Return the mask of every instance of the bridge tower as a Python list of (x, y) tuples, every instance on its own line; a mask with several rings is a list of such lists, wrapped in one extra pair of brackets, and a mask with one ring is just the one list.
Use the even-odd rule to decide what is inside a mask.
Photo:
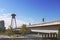
[(15, 18), (16, 14), (11, 14), (12, 17), (11, 22), (11, 27), (13, 28), (17, 28), (16, 20), (16, 16)]

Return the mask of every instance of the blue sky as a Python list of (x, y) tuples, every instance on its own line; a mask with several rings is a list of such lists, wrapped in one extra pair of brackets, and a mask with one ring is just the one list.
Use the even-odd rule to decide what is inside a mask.
[(41, 23), (42, 21), (43, 16), (44, 17), (46, 22), (54, 21), (59, 20), (60, 20), (60, 0), (0, 0), (0, 8), (1, 10), (4, 9), (3, 12), (0, 12), (1, 15), (0, 16), (3, 14), (7, 15), (9, 13), (16, 13), (17, 16), (16, 17), (17, 19), (27, 23), (31, 22), (29, 23)]

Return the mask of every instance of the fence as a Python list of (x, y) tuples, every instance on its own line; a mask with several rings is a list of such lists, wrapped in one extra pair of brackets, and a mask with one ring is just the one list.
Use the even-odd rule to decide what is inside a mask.
[(57, 38), (0, 38), (0, 40), (57, 40)]

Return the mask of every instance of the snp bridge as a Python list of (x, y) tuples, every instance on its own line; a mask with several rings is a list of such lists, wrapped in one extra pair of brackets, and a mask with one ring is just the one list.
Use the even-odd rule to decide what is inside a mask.
[(48, 22), (44, 23), (36, 24), (27, 25), (27, 27), (29, 27), (31, 29), (32, 33), (37, 33), (37, 34), (42, 36), (43, 37), (57, 37), (58, 32), (58, 28), (60, 25), (60, 20), (58, 21)]
[(50, 22), (42, 23), (37, 24), (27, 25), (27, 27), (34, 27), (41, 26), (45, 26), (56, 25), (60, 25), (60, 20), (58, 21), (54, 21)]

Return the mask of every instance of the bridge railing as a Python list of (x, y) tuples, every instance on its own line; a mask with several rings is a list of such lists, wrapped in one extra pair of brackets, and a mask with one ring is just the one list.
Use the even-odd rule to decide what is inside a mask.
[(0, 40), (59, 40), (56, 38), (0, 38)]

